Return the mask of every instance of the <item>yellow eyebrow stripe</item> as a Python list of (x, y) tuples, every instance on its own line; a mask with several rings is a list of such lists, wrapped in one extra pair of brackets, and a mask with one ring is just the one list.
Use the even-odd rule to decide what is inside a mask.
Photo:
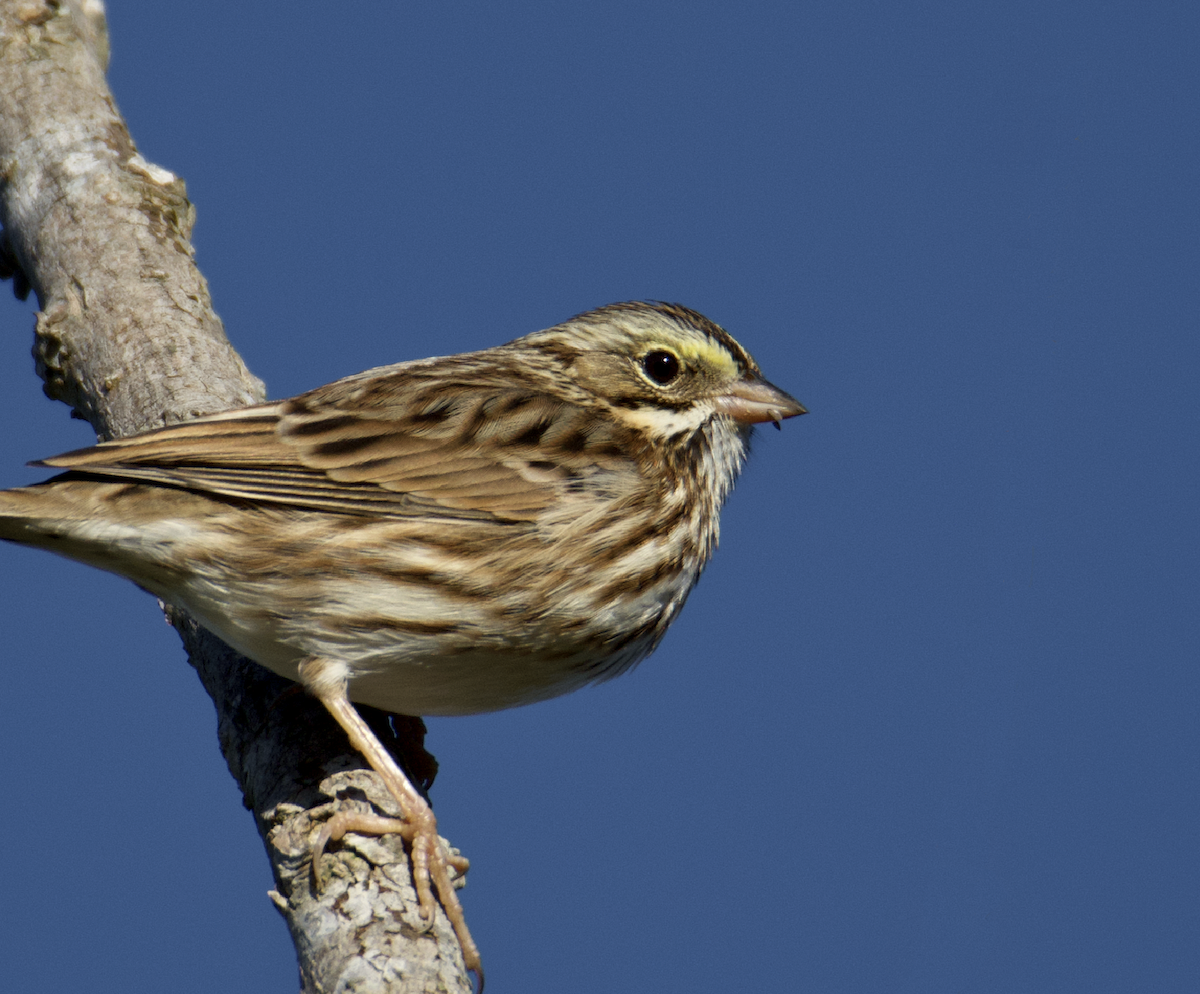
[(682, 340), (660, 346), (665, 350), (676, 352), (682, 358), (714, 369), (731, 378), (736, 377), (738, 372), (735, 362), (725, 349), (708, 341)]

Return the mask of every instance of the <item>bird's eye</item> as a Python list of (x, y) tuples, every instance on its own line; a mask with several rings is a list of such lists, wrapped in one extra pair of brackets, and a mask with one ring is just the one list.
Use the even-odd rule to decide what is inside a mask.
[(642, 367), (647, 376), (656, 383), (664, 385), (669, 383), (677, 377), (680, 371), (680, 363), (676, 356), (668, 352), (655, 350), (645, 355), (642, 360)]

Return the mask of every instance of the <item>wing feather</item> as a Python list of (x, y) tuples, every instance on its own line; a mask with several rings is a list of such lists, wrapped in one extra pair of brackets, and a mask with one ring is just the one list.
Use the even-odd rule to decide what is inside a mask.
[(431, 375), (429, 362), (386, 368), (374, 376), (361, 374), (286, 401), (207, 417), (46, 459), (40, 465), (105, 476), (180, 487), (241, 499), (291, 505), (339, 513), (530, 521), (564, 497), (571, 480), (596, 468), (633, 467), (617, 452), (612, 434), (591, 411), (523, 385), (517, 387), (465, 377), (450, 383)]

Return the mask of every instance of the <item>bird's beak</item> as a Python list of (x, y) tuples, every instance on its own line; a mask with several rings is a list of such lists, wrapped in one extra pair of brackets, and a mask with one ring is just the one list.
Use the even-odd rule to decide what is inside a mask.
[(790, 395), (762, 379), (741, 380), (716, 399), (716, 407), (742, 424), (753, 424), (771, 421), (778, 428), (781, 420), (807, 413), (807, 409)]

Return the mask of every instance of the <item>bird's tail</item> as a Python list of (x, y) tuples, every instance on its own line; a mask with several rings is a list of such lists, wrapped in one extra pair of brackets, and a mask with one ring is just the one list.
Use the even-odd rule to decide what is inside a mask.
[(41, 545), (60, 529), (55, 522), (66, 510), (50, 490), (43, 486), (33, 486), (4, 491), (0, 491), (0, 539), (35, 546)]
[(139, 529), (139, 521), (130, 519), (120, 502), (112, 500), (116, 492), (131, 485), (105, 481), (60, 479), (0, 492), (0, 539), (42, 549), (128, 576), (127, 571), (114, 565), (114, 551)]

